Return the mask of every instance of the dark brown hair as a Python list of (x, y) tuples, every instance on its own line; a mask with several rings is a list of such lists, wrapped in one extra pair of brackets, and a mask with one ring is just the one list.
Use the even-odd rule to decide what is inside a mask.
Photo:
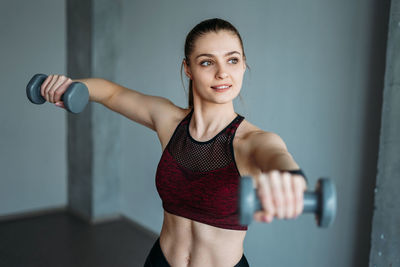
[[(222, 19), (216, 18), (208, 19), (201, 22), (194, 27), (188, 34), (186, 38), (184, 50), (185, 54), (185, 60), (188, 66), (190, 64), (189, 57), (193, 51), (196, 40), (203, 35), (210, 32), (214, 32), (216, 33), (223, 30), (231, 32), (237, 36), (240, 42), (243, 54), (243, 58), (246, 59), (245, 55), (244, 50), (242, 39), (237, 29), (229, 22)], [(189, 86), (188, 107), (191, 108), (193, 107), (193, 93), (192, 80), (189, 80)], [(183, 84), (182, 76), (183, 61), (181, 67), (181, 79)]]

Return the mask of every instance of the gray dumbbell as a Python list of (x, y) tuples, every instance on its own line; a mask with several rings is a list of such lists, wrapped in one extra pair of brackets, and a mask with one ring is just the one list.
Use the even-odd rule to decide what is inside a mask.
[[(87, 104), (89, 100), (89, 94), (88, 89), (85, 84), (78, 82), (72, 82), (69, 86), (61, 98), (64, 103), (65, 108), (70, 112), (75, 113), (79, 113), (83, 111)], [(37, 74), (32, 77), (27, 86), (26, 89), (27, 96), (30, 101), (35, 104), (43, 104), (47, 100), (41, 96), (41, 86), (48, 76), (44, 74)]]
[[(315, 213), (317, 225), (321, 227), (329, 227), (333, 222), (336, 215), (336, 191), (335, 186), (331, 180), (327, 178), (320, 178), (317, 183), (315, 192), (304, 192), (304, 206), (303, 213)], [(263, 209), (257, 196), (256, 191), (253, 186), (253, 178), (246, 176), (240, 178), (239, 197), (239, 220), (241, 225), (247, 225), (251, 223), (255, 212)]]

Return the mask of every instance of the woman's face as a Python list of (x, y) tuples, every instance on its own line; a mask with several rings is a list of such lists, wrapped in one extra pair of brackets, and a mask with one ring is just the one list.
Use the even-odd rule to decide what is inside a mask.
[(204, 101), (222, 104), (232, 101), (239, 93), (241, 88), (244, 74), (246, 67), (245, 60), (240, 42), (237, 36), (228, 31), (221, 31), (217, 32), (210, 32), (198, 38), (195, 43), (193, 52), (189, 57), (189, 67), (184, 61), (185, 71), (186, 75), (193, 81), (193, 94), (195, 99), (200, 98)]

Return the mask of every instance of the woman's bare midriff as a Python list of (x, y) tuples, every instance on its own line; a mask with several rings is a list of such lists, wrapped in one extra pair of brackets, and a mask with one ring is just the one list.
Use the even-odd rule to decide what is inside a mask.
[[(164, 219), (162, 229), (160, 235), (160, 244), (162, 251), (170, 265), (173, 267), (195, 267), (199, 266), (232, 267), (238, 263), (243, 255), (243, 242), (247, 231), (237, 230), (232, 230), (215, 227), (171, 214), (164, 210)], [(251, 132), (259, 129), (245, 120), (244, 120), (238, 128), (233, 143), (236, 164), (241, 175), (255, 175), (259, 172), (254, 166), (248, 154), (248, 147), (246, 144), (246, 138)], [(166, 146), (179, 122), (188, 114), (190, 110), (181, 110), (177, 116), (172, 116), (171, 120), (165, 120), (170, 123), (163, 125), (158, 133), (163, 151)]]
[(245, 237), (246, 231), (222, 229), (194, 221), (189, 219), (174, 215), (164, 211), (164, 220), (160, 236), (160, 245), (164, 255), (171, 266), (176, 267), (216, 266), (217, 267), (232, 267), (239, 262), (243, 254), (243, 242)]

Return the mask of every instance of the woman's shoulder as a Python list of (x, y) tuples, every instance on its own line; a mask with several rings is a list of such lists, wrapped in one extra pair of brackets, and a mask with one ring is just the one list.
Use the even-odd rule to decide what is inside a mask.
[(158, 130), (160, 130), (164, 129), (170, 125), (173, 125), (182, 120), (190, 113), (191, 109), (186, 108), (182, 108), (170, 102), (170, 105), (159, 114), (158, 115), (157, 123), (158, 125)]
[(174, 106), (163, 114), (160, 114), (161, 118), (162, 117), (157, 124), (156, 131), (160, 140), (163, 149), (164, 149), (171, 137), (174, 131), (181, 121), (190, 113), (191, 109), (187, 108), (182, 108), (174, 105)]
[(244, 139), (251, 139), (256, 138), (260, 136), (271, 136), (276, 135), (276, 134), (270, 131), (268, 131), (264, 130), (245, 119), (244, 118), (240, 126), (237, 131), (236, 136), (238, 136)]
[(241, 138), (242, 144), (247, 146), (250, 148), (259, 146), (261, 144), (265, 145), (268, 144), (284, 144), (282, 139), (279, 135), (274, 132), (264, 130), (257, 126), (244, 119), (241, 125), (237, 130), (236, 137)]

